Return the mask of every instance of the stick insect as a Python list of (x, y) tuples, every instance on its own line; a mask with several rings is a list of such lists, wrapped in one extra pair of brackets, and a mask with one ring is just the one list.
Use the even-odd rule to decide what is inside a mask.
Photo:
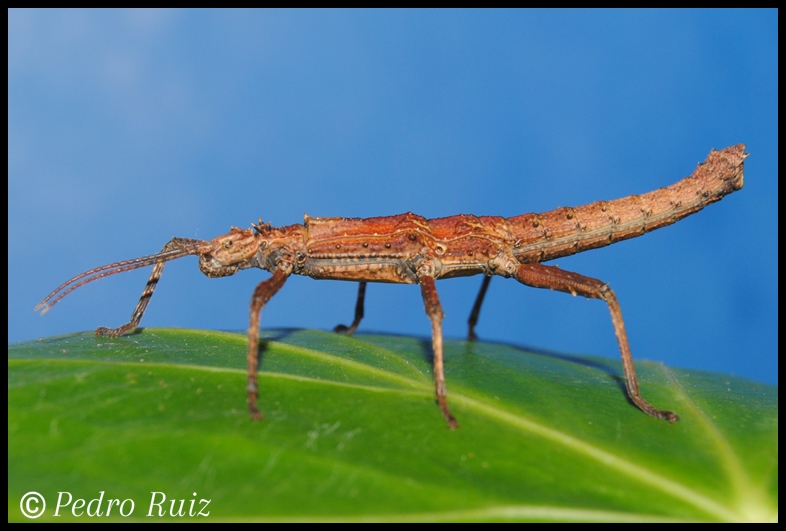
[(641, 195), (632, 195), (612, 201), (599, 201), (575, 208), (564, 207), (543, 213), (530, 213), (508, 218), (464, 214), (431, 220), (411, 213), (369, 219), (305, 217), (304, 223), (277, 228), (260, 221), (247, 230), (232, 227), (230, 232), (209, 241), (173, 237), (159, 253), (96, 268), (74, 277), (56, 289), (35, 308), (44, 313), (72, 291), (96, 279), (151, 265), (153, 270), (128, 323), (113, 329), (101, 327), (94, 332), (99, 336), (117, 337), (133, 331), (139, 324), (167, 261), (197, 254), (201, 272), (212, 279), (233, 275), (242, 269), (261, 268), (273, 274), (258, 284), (251, 297), (247, 358), (247, 402), (252, 420), (263, 418), (257, 406), (260, 310), (281, 288), (292, 273), (320, 279), (360, 281), (354, 321), (348, 327), (339, 325), (336, 330), (351, 335), (362, 319), (366, 282), (419, 284), (432, 331), (433, 367), (436, 403), (451, 430), (459, 426), (448, 405), (443, 360), (442, 310), (435, 284), (435, 280), (480, 274), (485, 276), (469, 319), (468, 340), (473, 340), (483, 299), (491, 276), (509, 277), (527, 286), (551, 289), (607, 302), (621, 355), (627, 394), (632, 403), (649, 416), (674, 423), (680, 418), (675, 413), (655, 408), (641, 396), (619, 304), (613, 291), (602, 281), (541, 263), (638, 236), (673, 223), (742, 188), (745, 146), (741, 144), (718, 151), (712, 150), (706, 160), (689, 176), (672, 185)]

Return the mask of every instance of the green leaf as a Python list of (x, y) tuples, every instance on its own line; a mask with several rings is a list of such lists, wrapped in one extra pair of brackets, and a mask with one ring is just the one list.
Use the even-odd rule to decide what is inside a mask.
[[(434, 401), (429, 339), (363, 335), (349, 337), (318, 331), (267, 331), (260, 371), (260, 408), (266, 416), (262, 422), (250, 421), (246, 406), (245, 336), (233, 333), (147, 329), (123, 338), (102, 338), (87, 333), (8, 345), (8, 520), (24, 520), (19, 503), (28, 491), (40, 492), (48, 503), (41, 520), (86, 520), (87, 503), (103, 494), (100, 519), (123, 519), (116, 504), (107, 518), (108, 499), (134, 502), (129, 518), (145, 520), (183, 504), (186, 517), (209, 499), (209, 519), (227, 520), (562, 521), (632, 521), (645, 520), (776, 521), (778, 516), (778, 388), (729, 376), (673, 369), (649, 362), (636, 362), (643, 396), (657, 407), (677, 411), (682, 419), (674, 425), (645, 416), (626, 399), (619, 361), (533, 353), (501, 344), (446, 341), (446, 372), (449, 402), (462, 427), (449, 431)], [(59, 495), (85, 500), (85, 507), (65, 506), (55, 515)]]

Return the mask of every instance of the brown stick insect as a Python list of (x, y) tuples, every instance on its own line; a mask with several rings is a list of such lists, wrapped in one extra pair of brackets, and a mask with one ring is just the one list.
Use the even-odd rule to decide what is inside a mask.
[(96, 279), (150, 265), (154, 268), (128, 323), (115, 329), (98, 328), (95, 333), (100, 336), (121, 336), (134, 330), (139, 324), (167, 261), (198, 254), (200, 270), (210, 278), (233, 275), (241, 269), (260, 268), (271, 272), (273, 276), (259, 283), (252, 295), (248, 333), (248, 407), (253, 420), (263, 418), (257, 407), (260, 311), (267, 301), (279, 291), (292, 273), (319, 279), (360, 281), (354, 321), (349, 327), (339, 326), (336, 331), (352, 334), (362, 319), (366, 282), (419, 284), (432, 329), (433, 362), (437, 404), (451, 430), (459, 426), (448, 406), (443, 361), (442, 309), (434, 282), (440, 279), (481, 274), (485, 276), (469, 319), (469, 341), (473, 340), (480, 309), (491, 276), (511, 277), (523, 284), (606, 301), (620, 348), (628, 398), (646, 414), (673, 423), (679, 419), (675, 413), (655, 408), (641, 396), (620, 309), (615, 293), (602, 281), (541, 263), (607, 245), (672, 224), (743, 187), (744, 144), (717, 151), (713, 149), (704, 163), (699, 164), (693, 174), (666, 188), (610, 201), (599, 201), (575, 208), (564, 207), (543, 213), (530, 213), (508, 218), (465, 214), (430, 220), (411, 213), (377, 218), (313, 218), (306, 215), (304, 223), (279, 228), (260, 222), (247, 230), (236, 228), (210, 241), (174, 238), (157, 254), (106, 265), (78, 275), (57, 288), (35, 308), (44, 313), (72, 291)]

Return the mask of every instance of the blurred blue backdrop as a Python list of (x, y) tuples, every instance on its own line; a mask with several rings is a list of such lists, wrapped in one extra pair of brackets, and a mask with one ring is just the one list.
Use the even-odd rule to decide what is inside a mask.
[[(672, 366), (727, 372), (777, 384), (778, 12), (773, 11), (328, 11), (9, 10), (8, 25), (8, 342), (12, 342), (126, 323), (150, 271), (146, 269), (101, 280), (72, 294), (42, 318), (32, 308), (55, 287), (74, 275), (99, 265), (157, 252), (173, 236), (208, 239), (261, 218), (277, 226), (298, 223), (308, 215), (366, 217), (411, 211), (431, 218), (463, 213), (506, 216), (646, 192), (688, 176), (711, 149), (747, 143), (746, 189), (677, 224), (633, 240), (557, 261), (558, 266), (609, 282), (619, 296), (635, 359), (660, 360)], [(498, 278), (492, 282), (477, 332), (481, 338), (570, 354), (620, 356), (605, 304), (531, 288)], [(191, 256), (168, 265), (142, 326), (244, 330), (251, 291), (269, 273), (249, 270), (227, 279), (206, 279)], [(262, 327), (328, 328), (351, 321), (357, 285), (293, 277), (263, 311)], [(365, 320), (359, 330), (430, 336), (430, 327), (417, 286), (369, 285)], [(481, 277), (438, 282), (447, 338), (465, 338), (467, 320)]]

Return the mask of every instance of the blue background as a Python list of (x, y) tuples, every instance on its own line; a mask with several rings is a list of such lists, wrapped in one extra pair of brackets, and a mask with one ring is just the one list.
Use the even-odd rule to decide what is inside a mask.
[[(684, 178), (714, 148), (747, 143), (746, 188), (680, 223), (636, 239), (556, 261), (560, 267), (607, 281), (619, 296), (635, 359), (660, 360), (671, 366), (727, 372), (777, 384), (778, 25), (776, 11), (108, 11), (9, 10), (8, 29), (9, 342), (125, 324), (143, 288), (149, 268), (101, 280), (75, 292), (42, 318), (31, 310), (44, 296), (71, 276), (100, 265), (157, 252), (173, 236), (208, 239), (261, 219), (279, 226), (302, 222), (302, 215), (364, 217), (411, 211), (431, 218), (464, 213), (509, 216), (646, 192)], [(609, 315), (604, 303), (536, 289), (495, 278), (477, 327), (480, 338), (559, 352), (620, 357)], [(227, 279), (206, 279), (191, 256), (168, 265), (142, 326), (244, 330), (251, 291), (269, 273), (249, 270)], [(304, 327), (326, 329), (352, 320), (356, 285), (293, 277), (263, 311), (262, 327)], [(369, 285), (363, 330), (430, 336), (430, 327), (417, 286)], [(461, 338), (481, 277), (438, 282), (446, 337)]]

